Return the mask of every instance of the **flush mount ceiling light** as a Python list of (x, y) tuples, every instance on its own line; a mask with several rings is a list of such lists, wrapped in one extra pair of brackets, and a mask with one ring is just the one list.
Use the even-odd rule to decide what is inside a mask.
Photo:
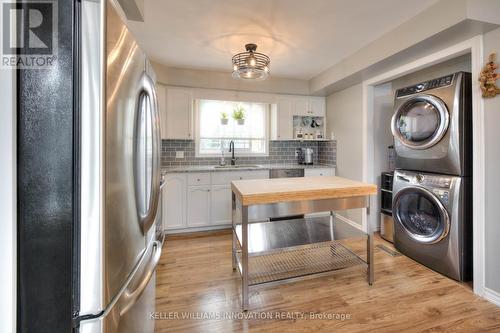
[(269, 70), (270, 59), (267, 55), (260, 53), (256, 52), (257, 46), (256, 44), (245, 44), (246, 52), (239, 53), (233, 56), (232, 60), (233, 68), (232, 76), (236, 79), (257, 80), (265, 80), (269, 75)]

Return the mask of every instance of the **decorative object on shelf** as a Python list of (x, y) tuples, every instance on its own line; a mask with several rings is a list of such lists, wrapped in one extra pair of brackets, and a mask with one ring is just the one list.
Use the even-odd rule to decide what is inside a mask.
[(312, 125), (312, 118), (310, 117), (304, 117), (303, 116), (302, 121), (303, 126), (308, 127)]
[(233, 78), (237, 79), (256, 80), (265, 80), (269, 76), (270, 68), (270, 59), (267, 55), (260, 53), (256, 52), (257, 46), (256, 44), (246, 44), (245, 46), (246, 52), (238, 53), (232, 57), (233, 70), (232, 74)]
[(491, 98), (496, 96), (500, 94), (500, 88), (496, 86), (496, 80), (500, 79), (500, 75), (496, 71), (499, 66), (495, 63), (496, 57), (496, 53), (491, 53), (488, 59), (488, 63), (483, 67), (479, 77), (480, 87), (482, 91), (482, 96), (486, 98)]
[(237, 121), (238, 125), (244, 125), (245, 119), (245, 110), (242, 106), (238, 104), (233, 108), (233, 112), (232, 117)]
[(304, 135), (302, 131), (302, 128), (299, 128), (296, 133), (295, 137), (297, 138), (295, 139), (303, 139), (304, 137)]
[(325, 138), (325, 126), (324, 117), (299, 115), (293, 115), (293, 131), (295, 139), (304, 140), (321, 140)]
[(227, 125), (228, 123), (228, 114), (225, 112), (221, 112), (220, 116), (221, 116), (220, 120), (222, 125)]

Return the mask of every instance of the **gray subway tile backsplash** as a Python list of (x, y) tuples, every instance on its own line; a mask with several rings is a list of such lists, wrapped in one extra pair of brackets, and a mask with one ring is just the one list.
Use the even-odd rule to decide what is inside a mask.
[[(314, 164), (336, 165), (336, 141), (313, 141), (309, 142), (291, 141), (269, 141), (269, 156), (264, 156), (248, 157), (238, 156), (238, 163), (243, 164), (257, 164), (296, 163), (295, 148), (312, 148), (314, 151)], [(162, 140), (162, 166), (166, 167), (170, 166), (207, 165), (214, 165), (219, 163), (220, 157), (195, 157), (195, 141), (191, 140)], [(184, 151), (184, 158), (176, 159), (176, 151)], [(225, 155), (227, 164), (229, 162), (230, 154), (226, 151)]]

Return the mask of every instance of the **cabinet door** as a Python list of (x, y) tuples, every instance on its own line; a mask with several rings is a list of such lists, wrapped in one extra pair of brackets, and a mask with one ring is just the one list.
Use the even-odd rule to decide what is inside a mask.
[(164, 229), (171, 229), (186, 228), (186, 202), (187, 178), (185, 174), (170, 174), (165, 177), (166, 184), (163, 190), (163, 223)]
[(276, 131), (276, 138), (273, 139), (282, 140), (289, 140), (293, 138), (293, 127), (292, 104), (292, 100), (289, 98), (280, 98), (277, 103), (277, 107), (274, 126)]
[(210, 225), (210, 220), (211, 190), (210, 186), (189, 186), (187, 196), (188, 204), (187, 219), (187, 223), (189, 227), (194, 227), (205, 226)]
[(325, 98), (321, 97), (311, 97), (309, 100), (309, 110), (313, 116), (320, 116), (324, 117), (326, 113), (326, 103)]
[(171, 139), (192, 139), (192, 118), (193, 100), (191, 91), (187, 89), (175, 88), (167, 88), (166, 95), (166, 118), (165, 122), (166, 132), (166, 138)]
[(293, 115), (301, 115), (306, 116), (311, 115), (308, 104), (308, 98), (306, 97), (295, 97), (297, 98), (293, 98)]
[(213, 185), (212, 188), (212, 198), (211, 213), (212, 217), (211, 224), (213, 225), (232, 224), (232, 206), (231, 187), (226, 185)]

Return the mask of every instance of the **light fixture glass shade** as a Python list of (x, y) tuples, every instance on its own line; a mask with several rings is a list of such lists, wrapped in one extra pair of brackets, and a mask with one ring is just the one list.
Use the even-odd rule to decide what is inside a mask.
[(257, 46), (256, 44), (245, 44), (246, 52), (239, 53), (233, 56), (232, 60), (233, 68), (232, 76), (237, 79), (256, 80), (265, 80), (269, 76), (270, 68), (270, 59), (267, 55), (260, 53), (256, 52)]

